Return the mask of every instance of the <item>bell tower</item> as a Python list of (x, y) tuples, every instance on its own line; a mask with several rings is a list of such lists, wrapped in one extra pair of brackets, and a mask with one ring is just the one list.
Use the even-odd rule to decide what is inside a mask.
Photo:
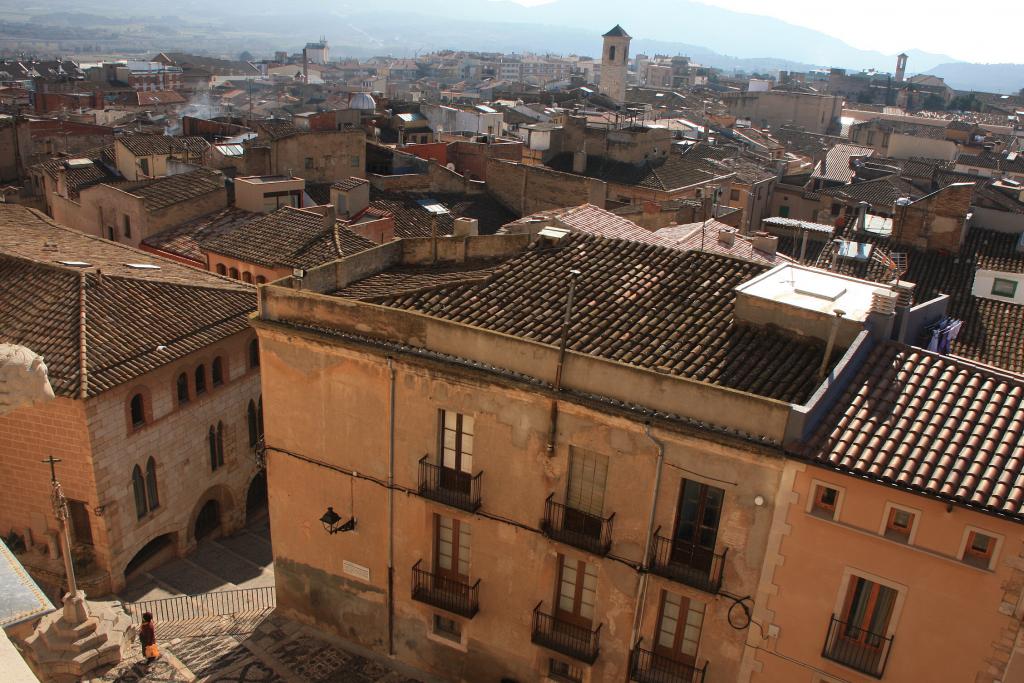
[(620, 25), (617, 25), (603, 36), (603, 48), (600, 85), (600, 91), (617, 103), (624, 103), (626, 92), (626, 79), (629, 55), (629, 46), (631, 38)]

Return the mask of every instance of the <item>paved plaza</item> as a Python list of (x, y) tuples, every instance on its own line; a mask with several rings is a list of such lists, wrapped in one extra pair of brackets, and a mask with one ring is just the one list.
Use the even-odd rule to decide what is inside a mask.
[(163, 657), (152, 664), (146, 666), (137, 643), (129, 659), (90, 683), (183, 682), (244, 683), (424, 683), (426, 679), (412, 677), (409, 672), (399, 672), (397, 666), (375, 655), (357, 651), (348, 645), (325, 639), (314, 630), (283, 618), (272, 611), (267, 612), (198, 619), (193, 622), (180, 622), (158, 625), (158, 640)]

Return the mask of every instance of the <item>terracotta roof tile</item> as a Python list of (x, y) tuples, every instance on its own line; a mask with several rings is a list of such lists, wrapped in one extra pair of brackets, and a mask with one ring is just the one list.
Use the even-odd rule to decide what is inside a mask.
[[(257, 306), (253, 287), (128, 247), (58, 226), (36, 212), (22, 207), (0, 207), (0, 287), (5, 293), (4, 306), (0, 308), (0, 340), (24, 345), (44, 356), (56, 394), (75, 397), (95, 395), (248, 328), (248, 314)], [(90, 264), (79, 268), (59, 263), (74, 260)], [(136, 269), (127, 264), (148, 264), (150, 268)]]
[(128, 134), (116, 138), (114, 142), (120, 142), (130, 152), (135, 156), (166, 155), (174, 153), (186, 153), (191, 156), (200, 155), (209, 147), (209, 143), (202, 137), (194, 136), (171, 136), (140, 134)]
[[(816, 385), (815, 377), (824, 345), (800, 340), (763, 328), (735, 323), (732, 316), (735, 286), (765, 271), (765, 266), (706, 253), (684, 252), (642, 243), (569, 233), (554, 247), (535, 246), (497, 266), (488, 276), (477, 272), (471, 279), (374, 300), (384, 304), (553, 345), (558, 344), (565, 312), (569, 269), (580, 270), (568, 347), (575, 351), (786, 401), (805, 401)], [(409, 289), (399, 281), (396, 290)]]
[(263, 215), (231, 207), (227, 208), (163, 230), (143, 240), (144, 245), (197, 262), (205, 267), (205, 259), (200, 244), (203, 240), (232, 231), (239, 226)]
[(187, 172), (124, 185), (120, 189), (143, 199), (148, 210), (154, 211), (176, 204), (189, 201), (224, 188), (224, 178), (220, 172), (203, 168)]
[(830, 467), (989, 512), (1024, 519), (1024, 378), (1002, 374), (950, 357), (887, 342), (874, 349), (855, 378), (807, 443), (795, 448), (801, 456)]
[[(975, 271), (979, 268), (1024, 274), (1024, 255), (1016, 251), (1018, 235), (974, 228), (969, 230), (960, 252), (953, 254), (919, 250), (892, 244), (889, 239), (854, 231), (854, 226), (847, 226), (844, 238), (883, 246), (893, 251), (907, 253), (908, 271), (901, 279), (917, 284), (914, 296), (917, 304), (944, 293), (951, 297), (948, 314), (964, 323), (959, 335), (952, 345), (952, 353), (966, 358), (993, 365), (1013, 373), (1024, 373), (1024, 305), (976, 297), (972, 293)], [(863, 263), (841, 258), (837, 264), (838, 272), (873, 280), (884, 279), (884, 267), (873, 260)], [(830, 268), (831, 258), (827, 253), (819, 262), (820, 267)], [(785, 251), (792, 254), (793, 244), (786, 243)]]
[(250, 263), (270, 267), (310, 268), (374, 247), (375, 243), (337, 224), (331, 229), (324, 227), (324, 218), (319, 214), (290, 207), (285, 207), (269, 214), (260, 215), (203, 239), (199, 245), (202, 250), (214, 252)]
[(471, 195), (440, 193), (398, 192), (382, 192), (371, 189), (370, 207), (388, 213), (395, 218), (395, 237), (430, 237), (432, 233), (432, 223), (434, 215), (418, 202), (425, 200), (433, 200), (448, 209), (449, 213), (437, 215), (437, 235), (452, 235), (454, 228), (454, 217), (476, 218), (479, 222), (479, 233), (483, 235), (494, 234), (502, 226), (516, 218), (513, 214), (487, 194)]

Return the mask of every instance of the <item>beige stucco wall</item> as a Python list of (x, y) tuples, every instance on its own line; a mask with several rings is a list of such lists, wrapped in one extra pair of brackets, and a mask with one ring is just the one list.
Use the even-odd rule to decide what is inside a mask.
[[(482, 374), (403, 357), (395, 359), (394, 468), (394, 651), (398, 658), (452, 680), (484, 681), (507, 675), (523, 681), (541, 680), (552, 653), (530, 642), (532, 609), (540, 602), (551, 612), (559, 553), (593, 563), (599, 568), (595, 625), (601, 624), (601, 655), (592, 667), (583, 666), (590, 682), (625, 680), (640, 578), (634, 567), (642, 561), (654, 489), (657, 447), (644, 436), (641, 420), (561, 402), (556, 449), (550, 457), (545, 449), (551, 408), (544, 394)], [(388, 360), (378, 353), (341, 347), (327, 338), (257, 322), (263, 360), (272, 526), (279, 607), (291, 615), (384, 653), (388, 648), (387, 610), (389, 509), (387, 487), (391, 417)], [(741, 596), (755, 593), (770, 528), (772, 503), (782, 466), (778, 459), (742, 442), (698, 438), (686, 429), (654, 429), (655, 435), (666, 442), (666, 459), (653, 522), (662, 535), (670, 535), (682, 478), (688, 477), (726, 490), (718, 550), (728, 549), (723, 590)], [(480, 612), (471, 620), (453, 617), (463, 625), (463, 643), (454, 645), (430, 633), (433, 614), (453, 615), (411, 599), (411, 567), (419, 560), (432, 565), (431, 525), (434, 513), (456, 518), (472, 524), (471, 582), (480, 579)], [(538, 532), (548, 494), (564, 501), (568, 455), (571, 447), (582, 447), (610, 457), (605, 511), (615, 514), (611, 557), (601, 558), (549, 539)], [(475, 416), (474, 472), (482, 472), (482, 509), (473, 515), (416, 496), (418, 461), (426, 454), (436, 459), (438, 409), (454, 410)], [(733, 601), (650, 575), (639, 633), (647, 646), (652, 642), (661, 588), (706, 603), (706, 619), (697, 663), (708, 660), (717, 680), (736, 679), (747, 635), (728, 626), (727, 615)], [(346, 520), (351, 512), (357, 519), (356, 531), (329, 537), (318, 519), (330, 505)], [(369, 570), (368, 582), (345, 571), (345, 561)]]
[[(792, 493), (781, 496), (782, 509), (772, 534), (779, 551), (768, 555), (765, 588), (769, 597), (766, 629), (778, 628), (777, 637), (755, 638), (757, 646), (791, 659), (758, 653), (760, 671), (753, 674), (752, 681), (819, 681), (815, 669), (841, 680), (861, 682), (875, 679), (820, 656), (831, 616), (841, 611), (847, 574), (852, 573), (892, 585), (900, 590), (889, 631), (894, 638), (884, 680), (902, 683), (925, 681), (1021, 682), (1021, 678), (1000, 678), (1017, 640), (1024, 573), (1021, 569), (1021, 525), (817, 467), (789, 462), (784, 480), (792, 483)], [(958, 560), (969, 526), (1002, 539), (992, 571), (977, 569)], [(911, 546), (888, 539), (881, 534), (889, 503), (917, 511), (918, 524)], [(841, 490), (838, 521), (823, 520), (808, 513), (808, 498), (816, 481)]]

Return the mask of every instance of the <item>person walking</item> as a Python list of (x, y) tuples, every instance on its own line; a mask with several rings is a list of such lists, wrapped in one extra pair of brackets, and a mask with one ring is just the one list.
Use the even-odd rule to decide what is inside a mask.
[(147, 664), (151, 663), (160, 657), (159, 649), (157, 645), (156, 638), (155, 626), (152, 613), (146, 611), (142, 616), (142, 624), (139, 629), (139, 639)]

